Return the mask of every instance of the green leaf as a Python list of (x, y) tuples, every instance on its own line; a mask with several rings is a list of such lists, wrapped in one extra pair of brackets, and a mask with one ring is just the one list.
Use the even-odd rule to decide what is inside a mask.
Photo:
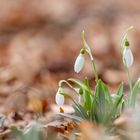
[(63, 94), (63, 96), (68, 98), (72, 100), (76, 106), (78, 103), (78, 102), (72, 98), (72, 96), (66, 93), (61, 93), (62, 96)]
[[(102, 80), (98, 80), (98, 82), (95, 89), (94, 98), (92, 101), (91, 107), (91, 111), (89, 112), (91, 112), (90, 119), (93, 120), (94, 120), (99, 123), (105, 124), (112, 121), (113, 115), (115, 114), (116, 116), (115, 112), (116, 114), (118, 110), (118, 106), (122, 104), (120, 104), (122, 97), (122, 96), (117, 95), (117, 98), (114, 99), (114, 103), (112, 99), (112, 98), (108, 89), (108, 87)], [(122, 88), (121, 87), (119, 92), (120, 94), (122, 90), (121, 90)]]
[(70, 78), (71, 79), (67, 79), (72, 82), (73, 82), (83, 89), (84, 90), (88, 91), (90, 93), (91, 92), (89, 88), (83, 83), (79, 80), (78, 79)]
[(117, 95), (122, 96), (123, 94), (123, 82), (121, 82), (119, 86), (117, 91)]
[(102, 87), (105, 94), (105, 98), (111, 106), (112, 102), (113, 104), (112, 99), (112, 98), (107, 85), (102, 81), (101, 80)]
[(85, 78), (84, 83), (86, 85), (89, 90), (90, 90), (89, 82), (87, 78)]
[(2, 127), (5, 120), (5, 116), (1, 114), (0, 115), (0, 127)]
[(15, 126), (11, 126), (11, 129), (14, 134), (15, 132), (15, 134), (17, 138), (17, 139), (22, 140), (43, 140), (42, 127), (40, 123), (39, 125), (39, 123), (35, 121), (31, 123), (23, 130), (20, 129)]
[(95, 115), (96, 111), (95, 113), (96, 109), (95, 108), (98, 94), (99, 86), (99, 82), (97, 82), (97, 84), (95, 88), (95, 90), (91, 104), (90, 116), (90, 120), (95, 120)]
[(18, 140), (23, 140), (22, 137), (23, 137), (23, 133), (21, 129), (14, 125), (13, 125), (9, 127), (14, 135), (15, 135)]
[(99, 92), (103, 92), (105, 97), (105, 100), (104, 103), (105, 101), (104, 106), (103, 110), (104, 108), (103, 113), (104, 113), (102, 119), (102, 123), (104, 123), (105, 125), (106, 121), (106, 117), (107, 119), (110, 113), (111, 108), (112, 110), (113, 103), (111, 95), (106, 84), (102, 81), (101, 80), (101, 85), (102, 89), (101, 87), (102, 91)]
[(84, 119), (87, 119), (83, 112), (83, 110), (79, 109), (78, 106), (74, 105), (72, 105), (75, 111), (76, 115)]
[(134, 86), (133, 85), (131, 100), (130, 98), (131, 102), (130, 100), (131, 103), (131, 106), (134, 107), (135, 107), (136, 100), (137, 94), (140, 89), (140, 80), (138, 79)]
[(84, 120), (82, 118), (77, 116), (64, 113), (58, 113), (59, 115), (70, 118), (74, 120), (80, 121)]
[(73, 97), (66, 93), (61, 93), (62, 95), (71, 99), (74, 103), (73, 107), (76, 113), (80, 116), (85, 119), (88, 119), (88, 116), (86, 111), (85, 108), (80, 105), (77, 101), (72, 98)]
[(80, 117), (81, 115), (83, 119), (89, 119), (89, 117), (87, 113), (87, 111), (83, 106), (76, 102), (75, 101), (75, 105), (73, 105), (73, 109), (74, 107), (75, 111), (79, 111), (76, 113), (79, 113)]
[[(88, 112), (90, 111), (91, 105), (91, 96), (90, 92), (89, 93), (86, 89), (84, 92), (85, 100), (85, 106)], [(87, 87), (89, 90), (90, 91), (90, 88), (89, 83), (87, 78), (85, 78), (84, 82)]]
[(92, 112), (96, 117), (101, 124), (104, 117), (105, 116), (106, 116), (107, 107), (105, 93), (106, 95), (104, 88), (102, 84), (102, 81), (100, 80), (99, 79), (96, 87), (96, 89), (94, 97), (96, 100), (93, 100), (92, 107), (93, 108), (94, 106), (94, 112)]
[(115, 99), (115, 102), (111, 112), (111, 116), (115, 116), (115, 115), (117, 111), (118, 107), (120, 104), (123, 98), (123, 95), (119, 96), (120, 97), (116, 96), (119, 97)]
[(72, 98), (72, 96), (67, 93), (61, 93), (63, 92), (59, 93), (65, 97), (69, 98), (70, 99), (74, 102), (76, 101)]
[[(115, 102), (109, 114), (108, 113), (108, 117), (107, 115), (106, 118), (104, 120), (104, 124), (108, 124), (109, 123), (114, 119), (116, 118), (114, 117), (116, 117), (120, 114), (117, 114), (118, 108), (123, 98), (123, 95), (118, 98), (116, 98)], [(122, 101), (122, 103), (123, 103), (123, 102)]]
[(129, 99), (130, 99), (128, 95), (124, 95), (123, 99), (124, 101), (124, 108), (125, 108), (129, 106)]
[(31, 123), (31, 125), (30, 123), (28, 127), (24, 129), (23, 134), (23, 140), (32, 140), (30, 139), (35, 140), (43, 140), (42, 127), (40, 123), (39, 125), (39, 123), (35, 121)]

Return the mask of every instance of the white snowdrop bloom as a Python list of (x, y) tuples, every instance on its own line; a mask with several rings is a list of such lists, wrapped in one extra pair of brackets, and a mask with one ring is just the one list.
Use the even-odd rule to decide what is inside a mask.
[(74, 71), (77, 73), (79, 73), (82, 69), (84, 66), (85, 60), (82, 54), (80, 53), (77, 58), (74, 65)]
[(83, 95), (79, 95), (78, 102), (81, 106), (82, 105), (84, 104), (84, 96)]
[(56, 94), (55, 99), (57, 105), (60, 106), (64, 105), (64, 96), (60, 94), (60, 90), (59, 88)]
[(124, 65), (127, 65), (125, 66), (130, 67), (133, 63), (133, 55), (131, 49), (129, 47), (125, 47), (123, 51), (123, 61)]
[(140, 87), (140, 76), (137, 81), (138, 85), (139, 83), (139, 89)]

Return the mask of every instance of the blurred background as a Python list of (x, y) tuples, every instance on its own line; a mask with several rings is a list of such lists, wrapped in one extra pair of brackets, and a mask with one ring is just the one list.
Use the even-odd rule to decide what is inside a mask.
[[(54, 97), (57, 90), (57, 84), (59, 80), (73, 77), (82, 79), (86, 76), (90, 79), (91, 83), (94, 83), (94, 76), (92, 72), (90, 60), (86, 56), (86, 65), (83, 71), (79, 74), (75, 74), (73, 70), (74, 62), (82, 46), (81, 39), (81, 33), (84, 29), (87, 42), (91, 46), (99, 75), (105, 82), (109, 84), (111, 90), (113, 93), (122, 79), (127, 87), (127, 79), (123, 67), (120, 49), (120, 41), (123, 33), (129, 26), (134, 25), (134, 31), (129, 34), (130, 45), (134, 54), (134, 58), (135, 60), (133, 66), (130, 70), (134, 81), (139, 77), (140, 71), (140, 66), (139, 62), (140, 58), (139, 51), (140, 53), (140, 42), (139, 38), (140, 32), (140, 28), (139, 24), (140, 20), (140, 2), (135, 0), (128, 0), (126, 1), (118, 0), (63, 0), (11, 0), (0, 0), (0, 75), (0, 104), (8, 103), (15, 98), (16, 101), (20, 98), (11, 97), (15, 91), (24, 92), (29, 96), (29, 91), (27, 87), (32, 87), (44, 94), (39, 96), (46, 99), (48, 103), (54, 103)], [(20, 96), (21, 100), (24, 98)]]

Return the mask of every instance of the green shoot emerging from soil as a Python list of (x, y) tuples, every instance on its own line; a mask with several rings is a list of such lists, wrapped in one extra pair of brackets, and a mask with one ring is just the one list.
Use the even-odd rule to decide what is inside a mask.
[[(136, 99), (138, 91), (140, 87), (140, 80), (138, 79), (134, 85), (132, 85), (130, 72), (129, 71), (129, 67), (131, 67), (133, 63), (133, 55), (131, 51), (131, 49), (129, 45), (130, 44), (127, 38), (128, 34), (133, 28), (131, 25), (124, 34), (122, 38), (120, 47), (121, 47), (122, 58), (124, 67), (127, 74), (128, 79), (128, 83), (130, 87), (130, 93), (127, 95), (124, 94), (123, 89), (123, 82), (121, 82), (115, 94), (112, 95), (109, 90), (107, 85), (100, 79), (99, 79), (94, 59), (91, 50), (89, 46), (85, 40), (84, 34), (84, 30), (82, 33), (82, 44), (83, 46), (75, 62), (74, 69), (75, 72), (79, 73), (82, 69), (84, 66), (85, 61), (84, 56), (87, 53), (92, 63), (93, 71), (94, 77), (95, 75), (95, 80), (96, 84), (94, 88), (94, 91), (90, 88), (88, 79), (86, 78), (82, 81), (77, 79), (71, 78), (67, 80), (63, 80), (59, 81), (59, 87), (58, 91), (56, 95), (56, 103), (61, 107), (64, 103), (64, 97), (66, 97), (70, 98), (73, 102), (73, 107), (75, 111), (76, 115), (71, 115), (63, 113), (60, 113), (61, 115), (69, 117), (76, 120), (87, 120), (92, 121), (106, 125), (108, 125), (112, 123), (114, 119), (116, 119), (122, 113), (123, 109), (127, 107), (131, 107), (134, 108), (136, 104)], [(78, 97), (78, 100), (74, 99), (69, 93), (65, 93), (63, 89), (63, 83), (64, 83), (76, 93)], [(77, 86), (73, 86), (73, 85), (73, 84)]]

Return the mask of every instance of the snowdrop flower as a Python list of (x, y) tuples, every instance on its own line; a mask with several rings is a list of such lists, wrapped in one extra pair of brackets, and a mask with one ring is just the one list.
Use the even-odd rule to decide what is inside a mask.
[(85, 104), (84, 103), (84, 98), (83, 94), (81, 94), (83, 95), (79, 94), (78, 103), (81, 105)]
[(56, 94), (55, 99), (57, 105), (60, 106), (64, 105), (64, 96), (60, 94), (61, 88), (59, 88)]
[(85, 60), (83, 56), (84, 55), (80, 53), (77, 58), (74, 65), (74, 71), (77, 73), (79, 73), (82, 69), (84, 66)]
[(140, 76), (137, 81), (137, 82), (139, 85), (140, 88)]
[(127, 46), (126, 45), (123, 51), (123, 62), (125, 66), (130, 67), (133, 63), (133, 55), (131, 49)]

